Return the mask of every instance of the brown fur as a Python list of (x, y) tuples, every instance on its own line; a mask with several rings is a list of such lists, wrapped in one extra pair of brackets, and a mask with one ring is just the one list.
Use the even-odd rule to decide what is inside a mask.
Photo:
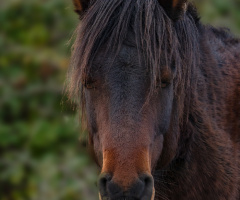
[[(194, 6), (184, 1), (165, 1), (143, 0), (128, 1), (124, 0), (99, 0), (94, 2), (83, 17), (82, 25), (77, 30), (77, 35), (72, 58), (72, 67), (69, 74), (70, 78), (69, 91), (70, 96), (80, 96), (82, 111), (87, 121), (90, 143), (103, 174), (109, 174), (112, 181), (126, 191), (137, 181), (142, 174), (150, 174), (154, 177), (155, 193), (155, 200), (201, 199), (208, 200), (240, 200), (240, 47), (240, 40), (235, 38), (226, 30), (205, 26), (200, 23)], [(129, 196), (122, 196), (116, 199), (134, 199)], [(163, 87), (166, 83), (170, 84), (167, 89)]]
[[(124, 188), (126, 189), (138, 178), (138, 174), (144, 173), (148, 173), (151, 174), (150, 162), (149, 157), (149, 152), (146, 150), (142, 150), (141, 148), (137, 149), (136, 147), (132, 153), (125, 158), (121, 156), (125, 154), (120, 153), (120, 154), (116, 153), (116, 151), (112, 150), (111, 149), (103, 152), (103, 164), (101, 173), (113, 173), (117, 174), (115, 175), (113, 180), (119, 184)], [(130, 160), (128, 159), (131, 158)]]

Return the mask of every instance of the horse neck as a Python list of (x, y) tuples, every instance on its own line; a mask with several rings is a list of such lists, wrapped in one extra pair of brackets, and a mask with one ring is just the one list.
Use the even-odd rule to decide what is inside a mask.
[[(170, 199), (172, 200), (179, 199), (179, 195), (185, 199), (199, 199), (199, 197), (209, 199), (209, 190), (213, 194), (212, 199), (216, 199), (219, 193), (219, 199), (223, 196), (228, 196), (230, 191), (237, 196), (237, 191), (232, 191), (231, 188), (234, 184), (237, 185), (235, 178), (239, 174), (233, 174), (237, 172), (238, 165), (236, 162), (236, 157), (229, 157), (233, 151), (231, 141), (224, 137), (224, 133), (219, 130), (214, 130), (208, 125), (194, 124), (196, 122), (190, 121), (187, 126), (187, 130), (192, 137), (184, 142), (188, 142), (183, 145), (187, 149), (187, 153), (181, 155), (175, 158), (167, 168), (163, 170), (157, 171), (155, 176), (156, 194), (161, 195), (155, 199)], [(174, 194), (169, 191), (175, 191)]]
[[(209, 99), (209, 92), (217, 98), (222, 95), (220, 89), (208, 83), (214, 83), (214, 77), (220, 76), (213, 66), (218, 66), (208, 46), (208, 44), (204, 43), (201, 46), (201, 51), (205, 52), (202, 56), (202, 60), (207, 59), (196, 70), (201, 73), (197, 77), (197, 85), (192, 94), (191, 104), (188, 108), (187, 120), (181, 128), (180, 132), (179, 151), (175, 159), (166, 170), (163, 176), (166, 183), (170, 182), (171, 184), (167, 186), (177, 191), (178, 197), (172, 197), (168, 199), (176, 199), (180, 196), (186, 196), (184, 192), (189, 193), (185, 199), (199, 199), (199, 197), (209, 199), (208, 192), (209, 190), (213, 194), (212, 199), (218, 198), (216, 195), (219, 194), (219, 198), (225, 196), (226, 197), (233, 196), (237, 197), (238, 193), (237, 189), (233, 191), (231, 188), (239, 188), (233, 186), (238, 184), (235, 179), (238, 175), (239, 168), (238, 157), (238, 153), (228, 133), (219, 125), (217, 113), (214, 106)], [(204, 81), (205, 69), (211, 67), (214, 69), (208, 71), (209, 78), (208, 82)], [(206, 59), (206, 55), (212, 55), (210, 58)], [(195, 193), (197, 191), (201, 192), (199, 194)]]

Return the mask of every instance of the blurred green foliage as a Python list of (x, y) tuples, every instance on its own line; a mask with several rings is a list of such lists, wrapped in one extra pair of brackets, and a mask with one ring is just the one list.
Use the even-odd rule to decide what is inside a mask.
[(240, 0), (192, 0), (197, 6), (199, 12), (203, 23), (208, 23), (215, 26), (220, 27), (226, 27), (230, 29), (234, 34), (239, 36), (240, 34)]
[(80, 128), (78, 118), (63, 94), (63, 86), (69, 62), (71, 46), (68, 42), (78, 22), (78, 17), (72, 11), (72, 2), (65, 0), (40, 1), (34, 0), (9, 0), (0, 2), (0, 79), (0, 195), (0, 200), (25, 200), (29, 199), (44, 200), (75, 200), (96, 199), (97, 194), (95, 182), (97, 175), (95, 167), (87, 155), (86, 150), (86, 142), (78, 140)]
[[(78, 22), (78, 17), (74, 13), (71, 1), (67, 0), (9, 0), (0, 2), (0, 123), (0, 200), (76, 200), (97, 200), (97, 190), (95, 182), (97, 178), (97, 170), (88, 155), (86, 149), (86, 141), (78, 139), (81, 128), (79, 122), (78, 117), (73, 109), (74, 105), (70, 105), (66, 100), (63, 90), (63, 86), (69, 62), (71, 42), (68, 42), (71, 37)], [(216, 25), (226, 26), (232, 29), (235, 34), (240, 34), (240, 0), (196, 0), (204, 23), (209, 22)]]

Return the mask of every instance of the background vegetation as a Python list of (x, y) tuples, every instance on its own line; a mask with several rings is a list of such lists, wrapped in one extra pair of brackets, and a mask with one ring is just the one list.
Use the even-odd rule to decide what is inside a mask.
[[(95, 182), (97, 177), (97, 170), (86, 152), (86, 140), (79, 140), (80, 125), (76, 113), (69, 104), (63, 94), (63, 86), (70, 55), (70, 45), (69, 40), (78, 22), (78, 17), (72, 11), (71, 0), (9, 0), (0, 2), (0, 200), (97, 200), (97, 190)], [(196, 0), (204, 23), (209, 22), (216, 25), (227, 26), (236, 34), (240, 34), (240, 0)]]

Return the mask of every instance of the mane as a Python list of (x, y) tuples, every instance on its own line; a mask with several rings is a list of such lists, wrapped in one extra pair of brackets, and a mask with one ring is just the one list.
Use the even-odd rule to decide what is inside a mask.
[(230, 29), (226, 28), (219, 28), (211, 27), (210, 25), (209, 30), (214, 34), (216, 38), (218, 38), (227, 45), (227, 44), (234, 45), (238, 45), (240, 43), (240, 39), (238, 38), (230, 32)]
[[(197, 55), (199, 50), (198, 43), (197, 18), (194, 7), (190, 4), (187, 12), (182, 19), (177, 22), (173, 22), (156, 0), (135, 0), (131, 1), (121, 0), (99, 0), (94, 2), (83, 18), (81, 23), (76, 30), (76, 39), (73, 48), (70, 71), (69, 69), (69, 82), (68, 89), (70, 97), (81, 97), (82, 85), (85, 79), (89, 74), (94, 59), (99, 49), (104, 46), (106, 56), (110, 51), (116, 55), (121, 47), (123, 42), (126, 38), (129, 31), (133, 31), (135, 38), (135, 42), (140, 56), (140, 52), (144, 52), (144, 63), (148, 68), (151, 78), (150, 94), (161, 77), (161, 67), (175, 67), (177, 75), (174, 81), (175, 85), (182, 85), (186, 88), (191, 86), (190, 79), (191, 71), (197, 64), (199, 59)], [(182, 84), (176, 84), (180, 82), (186, 82)], [(139, 57), (139, 63), (141, 63)]]
[(130, 1), (122, 0), (97, 0), (84, 15), (80, 24), (76, 30), (76, 39), (73, 48), (71, 63), (68, 75), (69, 79), (68, 92), (70, 99), (75, 99), (80, 107), (81, 112), (80, 116), (84, 127), (86, 126), (85, 101), (84, 84), (86, 79), (90, 74), (94, 59), (99, 50), (103, 49), (106, 56), (110, 53), (117, 55), (129, 31), (133, 32), (135, 37), (135, 42), (139, 55), (144, 55), (144, 63), (141, 62), (141, 58), (139, 58), (139, 64), (144, 64), (150, 75), (151, 82), (148, 96), (154, 95), (155, 89), (161, 78), (161, 68), (168, 67), (174, 68), (175, 73), (174, 86), (176, 105), (181, 131), (186, 133), (181, 136), (187, 146), (178, 154), (183, 156), (192, 140), (192, 131), (189, 131), (187, 125), (189, 120), (190, 112), (196, 113), (191, 105), (196, 105), (198, 101), (198, 95), (196, 91), (197, 80), (195, 74), (200, 62), (199, 37), (199, 19), (195, 7), (189, 4), (186, 14), (177, 22), (173, 22), (156, 0), (134, 0)]

